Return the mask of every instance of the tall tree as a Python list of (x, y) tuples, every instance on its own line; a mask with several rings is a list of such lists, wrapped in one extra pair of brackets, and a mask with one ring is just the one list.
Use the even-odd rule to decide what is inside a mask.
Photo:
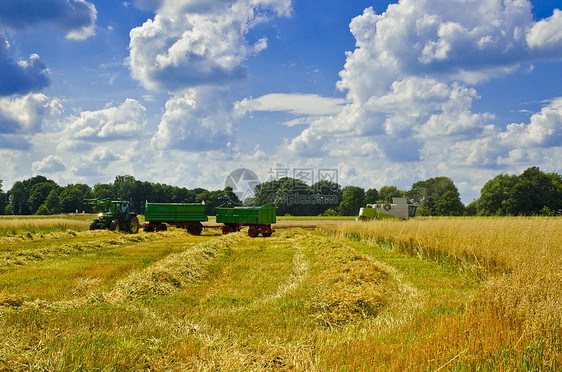
[(311, 208), (313, 196), (310, 187), (305, 183), (300, 180), (288, 177), (284, 177), (256, 185), (254, 192), (254, 204), (259, 206), (268, 203), (276, 207), (278, 216), (287, 214), (296, 215), (312, 215), (315, 211)]
[(0, 214), (4, 214), (6, 213), (5, 209), (7, 205), (7, 195), (3, 192), (2, 187), (3, 182), (4, 181), (0, 180)]
[(205, 202), (205, 207), (207, 215), (216, 215), (216, 208), (221, 206), (230, 207), (238, 206), (242, 205), (242, 204), (237, 195), (233, 191), (232, 187), (227, 187), (223, 190), (209, 191), (206, 190), (199, 194), (197, 196), (196, 202)]
[(2, 180), (0, 180), (0, 214), (6, 214), (6, 207), (8, 204), (8, 196), (2, 189)]
[(365, 201), (364, 199), (365, 204), (374, 204), (378, 202), (379, 200), (379, 193), (376, 188), (370, 188), (372, 189), (368, 189), (365, 193)]
[(358, 214), (360, 209), (364, 203), (365, 193), (364, 189), (359, 187), (353, 186), (347, 186), (342, 189), (342, 200), (338, 208), (340, 215), (347, 216), (353, 216)]
[(48, 196), (44, 204), (50, 215), (51, 214), (58, 214), (62, 212), (60, 201), (59, 194), (57, 190), (52, 190)]
[(562, 207), (562, 175), (555, 173), (546, 174), (537, 167), (530, 167), (524, 171), (521, 175), (499, 175), (485, 184), (481, 191), (481, 195), (477, 202), (479, 215), (503, 215), (507, 214), (512, 215), (535, 215), (543, 213), (545, 210), (554, 211), (559, 211)]
[(10, 191), (10, 202), (11, 208), (14, 214), (19, 215), (24, 215), (29, 214), (28, 199), (29, 195), (24, 182), (20, 181), (16, 181), (12, 187)]
[(461, 201), (459, 193), (453, 190), (449, 190), (439, 197), (435, 203), (435, 214), (441, 216), (461, 216), (464, 211), (464, 206)]
[(117, 200), (131, 201), (136, 185), (136, 181), (134, 177), (130, 175), (117, 175), (113, 184), (114, 194)]
[(61, 191), (60, 196), (60, 205), (63, 213), (70, 213), (81, 212), (86, 210), (84, 203), (85, 196), (80, 187), (75, 187), (75, 185), (68, 185)]
[(46, 200), (51, 191), (56, 190), (57, 186), (55, 182), (43, 182), (37, 183), (32, 186), (29, 194), (28, 203), (29, 212), (32, 214), (35, 214), (39, 208)]
[(320, 180), (310, 186), (311, 203), (310, 207), (311, 211), (311, 215), (318, 215), (322, 214), (329, 209), (335, 209), (341, 201), (342, 195), (341, 186), (334, 182), (327, 180)]
[(490, 180), (486, 183), (481, 190), (481, 194), (477, 202), (477, 215), (501, 215), (505, 214), (508, 207), (507, 204), (512, 189), (518, 181), (518, 177), (514, 175), (500, 174)]
[(549, 204), (548, 208), (553, 211), (558, 211), (556, 212), (562, 213), (562, 175), (552, 172), (547, 174), (550, 180), (549, 189), (548, 193), (549, 193)]
[(103, 199), (105, 198), (114, 199), (114, 195), (113, 188), (111, 184), (101, 184), (99, 183), (94, 185), (93, 192), (93, 196), (94, 198)]
[(387, 203), (391, 197), (404, 197), (406, 193), (405, 192), (400, 190), (395, 186), (382, 186), (378, 193), (378, 201), (383, 203)]
[(557, 207), (556, 199), (556, 195), (553, 191), (553, 181), (555, 178), (551, 177), (543, 172), (537, 167), (530, 167), (523, 172), (519, 177), (517, 182), (510, 191), (510, 196), (507, 202), (507, 213), (514, 215), (537, 215), (545, 207), (551, 209)]
[[(413, 201), (419, 205), (419, 213), (423, 215), (429, 215), (433, 216), (442, 215), (448, 215), (451, 213), (456, 213), (458, 207), (462, 204), (460, 200), (460, 195), (452, 179), (445, 177), (435, 177), (423, 181), (419, 181), (413, 184), (411, 189), (408, 193), (408, 197)], [(436, 204), (438, 200), (444, 196), (446, 193), (447, 195), (446, 199), (443, 199), (438, 208)], [(452, 210), (446, 209), (446, 206), (453, 208)]]

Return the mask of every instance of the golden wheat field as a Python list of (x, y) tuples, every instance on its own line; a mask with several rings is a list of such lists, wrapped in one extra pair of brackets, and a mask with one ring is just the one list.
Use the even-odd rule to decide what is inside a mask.
[(51, 371), (99, 370), (208, 371), (556, 371), (562, 369), (562, 218), (427, 218), (404, 221), (308, 221), (298, 218), (280, 221), (272, 238), (250, 238), (244, 231), (223, 236), (218, 229), (206, 229), (201, 236), (193, 236), (180, 229), (132, 235), (107, 231), (87, 231), (88, 222), (38, 218), (15, 220), (2, 218), (0, 224), (0, 271), (0, 371), (40, 370)]

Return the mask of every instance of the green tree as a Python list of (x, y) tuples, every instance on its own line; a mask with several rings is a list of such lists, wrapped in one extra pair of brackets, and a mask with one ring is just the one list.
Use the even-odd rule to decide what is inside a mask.
[(5, 214), (6, 212), (7, 201), (7, 197), (6, 193), (3, 192), (2, 187), (3, 182), (4, 181), (0, 180), (0, 214)]
[(171, 196), (171, 200), (175, 203), (191, 203), (195, 202), (196, 196), (194, 192), (187, 189), (185, 188), (175, 187), (172, 189)]
[(400, 190), (395, 186), (382, 186), (378, 193), (378, 202), (386, 203), (389, 202), (390, 198), (393, 197), (403, 197), (405, 196), (405, 192)]
[(310, 213), (312, 215), (318, 215), (323, 214), (329, 209), (336, 209), (341, 201), (342, 193), (340, 184), (327, 180), (321, 180), (313, 184), (309, 187), (311, 197)]
[(115, 179), (113, 186), (115, 198), (119, 200), (131, 201), (136, 187), (136, 181), (134, 177), (130, 175), (126, 175), (124, 176), (118, 175)]
[[(418, 209), (420, 214), (433, 216), (440, 215), (448, 215), (451, 213), (456, 213), (458, 207), (463, 204), (460, 200), (460, 196), (456, 187), (451, 179), (447, 177), (435, 177), (423, 181), (419, 181), (413, 184), (411, 189), (407, 194), (410, 199), (419, 205)], [(446, 194), (447, 194), (447, 198), (442, 200), (438, 209), (436, 202)], [(450, 210), (445, 207), (446, 205), (454, 209)], [(450, 198), (457, 198), (454, 201)]]
[(475, 216), (477, 213), (478, 208), (477, 201), (475, 200), (468, 204), (465, 209), (465, 215), (470, 216)]
[(78, 188), (75, 188), (70, 185), (64, 188), (60, 195), (60, 205), (63, 213), (75, 213), (76, 211), (80, 212), (80, 211), (84, 210), (83, 204), (84, 196)]
[(30, 214), (35, 214), (38, 210), (41, 205), (44, 204), (47, 198), (51, 191), (56, 190), (57, 186), (53, 181), (42, 182), (37, 183), (32, 186), (30, 191), (30, 195), (28, 199), (28, 206)]
[(108, 198), (113, 200), (114, 198), (113, 188), (111, 184), (101, 184), (99, 183), (94, 185), (93, 190), (93, 197), (96, 198), (101, 199)]
[(342, 189), (342, 200), (338, 208), (340, 215), (345, 216), (351, 216), (358, 215), (360, 209), (364, 203), (365, 193), (364, 189), (356, 186), (347, 186)]
[(194, 195), (198, 195), (202, 193), (207, 190), (203, 188), (193, 188), (195, 189), (190, 190), (196, 194)]
[(10, 191), (10, 205), (12, 210), (14, 214), (19, 215), (24, 215), (29, 214), (29, 209), (27, 201), (28, 201), (28, 192), (25, 185), (22, 181), (16, 181), (12, 187)]
[(449, 190), (439, 197), (439, 198), (435, 203), (435, 211), (436, 215), (445, 216), (461, 216), (464, 211), (464, 206), (460, 200), (460, 196), (458, 192), (453, 190)]
[(500, 174), (486, 183), (481, 190), (481, 194), (477, 202), (477, 215), (498, 215), (496, 214), (504, 215), (507, 209), (507, 201), (510, 197), (510, 194), (512, 189), (518, 181), (518, 177), (514, 175), (511, 176), (506, 174)]
[(549, 192), (549, 204), (548, 206), (551, 211), (558, 211), (562, 212), (562, 175), (553, 172), (547, 174), (550, 180), (549, 189), (548, 194)]
[(379, 192), (374, 188), (370, 188), (372, 189), (368, 189), (365, 193), (365, 201), (364, 199), (365, 204), (374, 204), (378, 202), (379, 200)]
[(507, 213), (514, 215), (537, 215), (545, 206), (550, 208), (553, 197), (552, 192), (552, 179), (537, 167), (530, 167), (523, 172), (519, 177), (516, 183), (510, 191), (509, 198), (506, 203), (506, 207)]
[(543, 213), (547, 210), (552, 211), (557, 211), (562, 209), (562, 175), (555, 173), (544, 173), (537, 167), (529, 167), (520, 176), (512, 175), (505, 175), (501, 174), (486, 183), (482, 189), (481, 194), (477, 202), (479, 215), (535, 215)]
[(9, 201), (12, 212), (19, 215), (35, 213), (39, 207), (43, 204), (51, 189), (56, 189), (60, 187), (53, 181), (43, 176), (38, 175), (26, 180), (15, 182), (12, 188), (9, 192)]
[(223, 190), (209, 191), (206, 190), (197, 195), (196, 202), (205, 202), (206, 212), (209, 215), (216, 215), (216, 208), (221, 206), (228, 207), (240, 206), (242, 204), (237, 195), (233, 191), (232, 187), (227, 187)]
[(256, 185), (254, 192), (254, 203), (258, 206), (268, 203), (276, 207), (278, 216), (287, 214), (294, 215), (311, 215), (316, 211), (312, 208), (314, 199), (311, 189), (308, 185), (300, 180), (287, 177), (269, 181)]
[(44, 204), (45, 206), (49, 212), (49, 214), (60, 214), (62, 211), (61, 207), (60, 202), (59, 194), (57, 190), (52, 190), (48, 196)]

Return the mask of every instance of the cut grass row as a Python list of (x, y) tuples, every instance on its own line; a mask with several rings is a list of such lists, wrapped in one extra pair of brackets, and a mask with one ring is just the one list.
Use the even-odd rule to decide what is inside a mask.
[(181, 231), (162, 233), (132, 235), (106, 231), (84, 231), (86, 232), (54, 233), (32, 239), (0, 238), (4, 248), (0, 252), (0, 304), (4, 301), (26, 301), (43, 300), (54, 301), (69, 300), (94, 291), (99, 287), (106, 288), (131, 272), (148, 266), (172, 253), (182, 250), (188, 245), (210, 239), (214, 235), (193, 236)]
[[(445, 319), (458, 318), (463, 312), (469, 297), (481, 284), (433, 261), (424, 261), (396, 252), (388, 252), (360, 243), (351, 243), (303, 230), (289, 229), (276, 233), (273, 237), (252, 239), (243, 234), (201, 237), (208, 239), (195, 246), (185, 241), (180, 250), (141, 270), (130, 271), (112, 284), (92, 283), (92, 288), (69, 301), (26, 302), (18, 307), (6, 307), (0, 314), (0, 344), (7, 346), (0, 350), (0, 366), (3, 362), (8, 369), (87, 370), (272, 370), (419, 370), (436, 369), (454, 356), (456, 349), (440, 354), (419, 354), (420, 348)], [(150, 247), (163, 250), (166, 243), (177, 238), (178, 242), (192, 238), (181, 231), (170, 231), (171, 237)], [(53, 282), (65, 278), (65, 273), (54, 271)], [(64, 285), (55, 289), (64, 293)]]

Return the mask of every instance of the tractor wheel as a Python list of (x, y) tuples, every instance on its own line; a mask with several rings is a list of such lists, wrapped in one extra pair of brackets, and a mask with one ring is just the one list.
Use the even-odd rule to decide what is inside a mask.
[(259, 235), (259, 231), (257, 227), (255, 226), (250, 226), (248, 231), (248, 235), (253, 238), (257, 237)]
[(96, 219), (97, 220), (92, 220), (89, 226), (89, 230), (95, 230), (97, 227), (97, 223), (100, 221)]
[(233, 231), (231, 226), (227, 225), (224, 225), (222, 229), (222, 233), (225, 235), (231, 233)]
[(127, 222), (127, 231), (132, 234), (134, 234), (138, 233), (139, 229), (139, 222), (137, 217), (135, 216), (131, 216)]
[(116, 230), (118, 225), (118, 221), (117, 220), (113, 220), (110, 222), (109, 229), (110, 231), (114, 231)]
[(167, 231), (167, 225), (163, 223), (160, 223), (160, 224), (156, 226), (156, 232), (165, 231)]
[(192, 224), (194, 225), (190, 225), (188, 229), (189, 232), (194, 235), (200, 235), (202, 231), (202, 225), (200, 224)]

